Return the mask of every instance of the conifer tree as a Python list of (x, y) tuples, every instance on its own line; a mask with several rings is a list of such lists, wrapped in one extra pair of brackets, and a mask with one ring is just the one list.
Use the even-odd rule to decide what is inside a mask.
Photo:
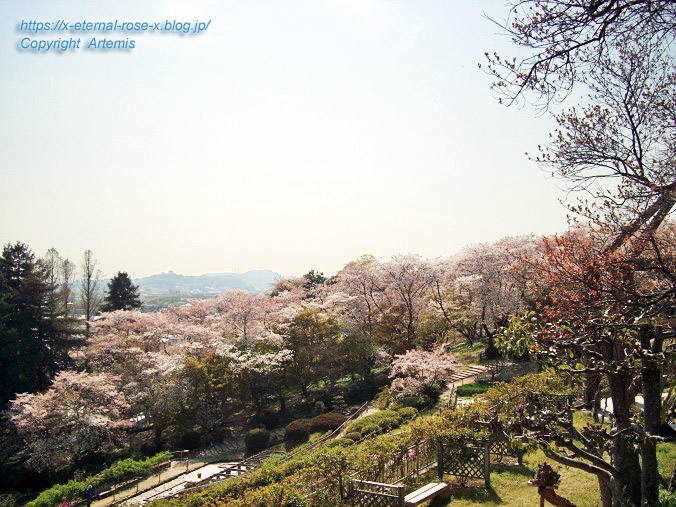
[(133, 285), (129, 275), (125, 272), (119, 272), (108, 282), (108, 291), (104, 298), (104, 302), (102, 306), (102, 311), (130, 310), (141, 307), (141, 303), (138, 290), (138, 286)]
[(37, 260), (28, 246), (18, 242), (13, 245), (9, 244), (4, 247), (0, 260), (0, 349), (0, 408), (17, 393), (30, 392), (46, 388), (58, 372), (67, 367), (70, 360), (68, 352), (77, 342), (74, 329), (74, 321), (63, 313), (55, 286), (50, 283), (48, 269), (43, 261)]

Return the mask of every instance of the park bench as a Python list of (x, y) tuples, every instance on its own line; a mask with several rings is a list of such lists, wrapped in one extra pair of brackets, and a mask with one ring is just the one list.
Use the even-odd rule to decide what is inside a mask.
[(430, 483), (419, 489), (405, 496), (404, 500), (405, 506), (414, 506), (433, 498), (449, 487), (445, 482), (433, 482), (435, 483)]
[(352, 503), (353, 507), (358, 507), (387, 505), (401, 507), (418, 505), (437, 496), (438, 494), (447, 489), (448, 485), (444, 482), (438, 482), (430, 483), (419, 489), (405, 496), (404, 495), (404, 486), (360, 480), (352, 480)]

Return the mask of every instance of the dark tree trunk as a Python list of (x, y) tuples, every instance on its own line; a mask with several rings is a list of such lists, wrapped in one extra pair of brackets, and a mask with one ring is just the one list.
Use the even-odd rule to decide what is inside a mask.
[[(659, 474), (657, 465), (656, 446), (656, 441), (648, 436), (657, 436), (659, 432), (661, 405), (661, 396), (660, 381), (661, 377), (659, 365), (655, 362), (644, 356), (642, 360), (642, 380), (644, 404), (644, 429), (647, 435), (644, 439), (642, 450), (642, 503), (652, 505), (658, 501), (659, 491)], [(655, 335), (653, 328), (647, 324), (640, 327), (641, 348), (658, 354), (661, 350), (661, 337)], [(654, 345), (650, 343), (654, 337)]]
[(639, 506), (641, 502), (641, 470), (637, 453), (623, 430), (630, 428), (629, 404), (626, 396), (629, 384), (627, 371), (620, 371), (608, 375), (609, 386), (613, 403), (613, 408), (616, 424), (614, 431), (620, 433), (614, 440), (611, 450), (614, 466), (618, 469), (621, 479), (616, 478), (611, 486), (613, 491), (613, 505), (621, 505), (621, 498), (625, 497), (629, 505)]
[[(625, 430), (629, 430), (631, 422), (629, 409), (634, 400), (628, 400), (628, 393), (631, 381), (630, 373), (625, 366), (612, 371), (608, 375), (608, 384), (613, 404), (613, 411), (615, 419), (615, 432), (619, 433), (615, 438), (611, 448), (613, 464), (619, 473), (619, 477), (614, 478), (611, 482), (611, 486), (613, 498), (613, 506), (622, 504), (624, 497), (628, 505), (640, 506), (641, 500), (641, 470), (638, 454), (629, 440)], [(624, 346), (617, 339), (615, 343), (607, 344), (603, 353), (605, 362), (610, 363), (614, 361), (620, 361), (624, 359)]]
[[(600, 407), (600, 400), (599, 396), (600, 392), (601, 378), (600, 374), (596, 373), (586, 373), (584, 376), (583, 398), (584, 408), (592, 411), (595, 422), (598, 422), (598, 411)], [(583, 361), (583, 364), (587, 367), (591, 367), (590, 361)]]
[(600, 477), (599, 476), (598, 480), (600, 492), (600, 495), (603, 507), (612, 507), (612, 494), (609, 483), (605, 480)]
[(280, 410), (280, 414), (284, 414), (286, 411), (286, 400), (284, 395), (282, 391), (280, 389), (277, 393), (279, 403), (280, 407), (279, 412)]

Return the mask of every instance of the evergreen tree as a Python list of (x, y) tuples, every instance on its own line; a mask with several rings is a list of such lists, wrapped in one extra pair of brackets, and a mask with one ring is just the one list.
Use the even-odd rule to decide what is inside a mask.
[(70, 362), (68, 351), (78, 343), (75, 337), (74, 321), (63, 314), (54, 285), (50, 283), (48, 269), (43, 261), (36, 260), (29, 247), (19, 242), (13, 245), (9, 244), (4, 247), (0, 262), (0, 407), (4, 406), (16, 393), (31, 392), (46, 388), (52, 378)]
[(138, 291), (138, 286), (133, 285), (129, 275), (125, 272), (119, 272), (108, 282), (108, 291), (104, 298), (104, 302), (102, 306), (102, 311), (129, 310), (142, 307)]
[(315, 271), (316, 270), (311, 270), (302, 277), (306, 280), (303, 286), (307, 290), (314, 289), (318, 285), (324, 284), (327, 280), (323, 272)]

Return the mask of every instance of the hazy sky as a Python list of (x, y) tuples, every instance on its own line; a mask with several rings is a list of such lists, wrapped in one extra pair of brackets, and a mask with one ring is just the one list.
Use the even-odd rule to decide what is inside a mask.
[[(331, 274), (365, 252), (386, 259), (397, 253), (418, 253), (426, 257), (448, 256), (468, 244), (524, 233), (552, 233), (566, 228), (562, 186), (524, 156), (545, 141), (555, 122), (549, 117), (536, 117), (532, 108), (504, 108), (489, 89), (490, 78), (477, 68), (485, 51), (510, 50), (509, 40), (481, 15), (504, 18), (505, 1), (449, 0), (165, 1), (54, 1), (0, 0), (0, 243), (23, 241), (41, 256), (51, 246), (78, 263), (85, 248), (94, 251), (106, 276), (123, 269), (136, 277), (169, 270), (185, 274), (269, 268), (285, 274), (301, 274), (312, 268)], [(84, 33), (81, 38), (135, 39), (137, 47), (130, 51), (91, 51), (34, 53), (17, 49), (22, 37), (49, 39), (69, 36), (61, 33), (19, 33), (17, 24), (23, 19), (54, 21), (61, 18), (67, 21), (212, 21), (203, 35)]]

